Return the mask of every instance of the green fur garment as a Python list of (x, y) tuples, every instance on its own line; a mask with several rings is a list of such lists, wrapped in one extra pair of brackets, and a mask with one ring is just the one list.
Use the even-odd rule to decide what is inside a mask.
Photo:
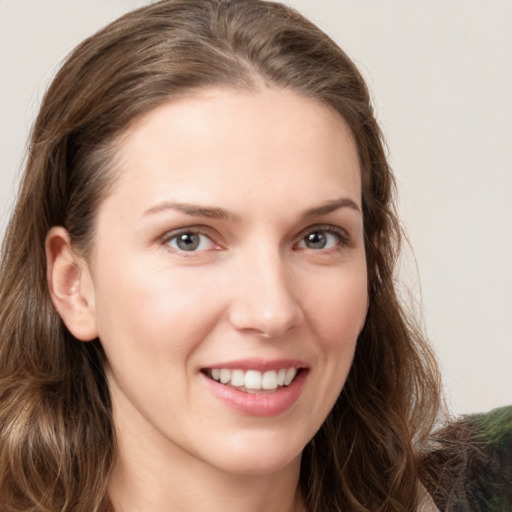
[(512, 406), (492, 410), (488, 413), (465, 416), (435, 433), (423, 460), (421, 471), (424, 485), (442, 512), (512, 512)]

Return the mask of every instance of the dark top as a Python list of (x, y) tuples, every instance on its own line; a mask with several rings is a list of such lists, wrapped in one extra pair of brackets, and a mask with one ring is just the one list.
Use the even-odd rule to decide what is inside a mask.
[(512, 406), (492, 410), (490, 413), (465, 416), (435, 433), (423, 460), (422, 473), (424, 485), (436, 504), (442, 512), (512, 512)]

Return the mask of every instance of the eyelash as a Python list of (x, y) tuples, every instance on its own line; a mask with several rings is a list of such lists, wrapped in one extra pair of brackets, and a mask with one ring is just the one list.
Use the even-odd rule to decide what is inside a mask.
[(173, 240), (177, 240), (180, 236), (187, 235), (198, 235), (204, 237), (206, 237), (215, 248), (214, 250), (221, 248), (220, 244), (216, 243), (214, 239), (209, 232), (210, 231), (207, 227), (198, 226), (196, 227), (191, 227), (179, 230), (180, 231), (173, 231), (166, 234), (160, 239), (160, 243), (166, 246), (171, 250), (176, 253), (187, 256), (190, 256), (198, 252), (205, 252), (205, 250), (199, 251), (188, 251), (178, 248), (174, 248), (169, 245)]
[[(344, 229), (331, 225), (318, 225), (309, 227), (301, 233), (299, 241), (295, 246), (304, 242), (307, 236), (316, 233), (325, 233), (333, 236), (337, 238), (338, 244), (334, 247), (323, 249), (319, 249), (318, 252), (322, 251), (326, 252), (352, 246), (352, 241), (348, 233)], [(309, 249), (314, 251), (314, 249)], [(309, 248), (305, 248), (306, 250)]]
[[(296, 250), (310, 250), (315, 252), (339, 250), (342, 248), (352, 246), (352, 241), (348, 233), (343, 229), (330, 225), (319, 225), (315, 226), (311, 226), (306, 229), (298, 236), (299, 240), (292, 246)], [(218, 250), (223, 247), (215, 241), (213, 236), (209, 232), (209, 228), (200, 226), (181, 229), (178, 231), (173, 231), (166, 234), (160, 239), (160, 243), (176, 253), (186, 256), (191, 256), (199, 252), (207, 252), (209, 249), (197, 251), (196, 250), (188, 251), (178, 248), (169, 247), (171, 242), (181, 236), (186, 235), (197, 235), (206, 237), (215, 248), (213, 250)], [(304, 242), (307, 236), (315, 233), (322, 233), (334, 236), (338, 242), (334, 247), (316, 249), (297, 247)]]

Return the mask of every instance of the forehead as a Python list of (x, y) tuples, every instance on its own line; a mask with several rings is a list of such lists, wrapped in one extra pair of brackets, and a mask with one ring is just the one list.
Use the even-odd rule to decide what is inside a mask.
[(150, 201), (170, 199), (187, 201), (191, 199), (210, 202), (213, 195), (218, 194), (220, 199), (257, 196), (263, 191), (278, 198), (281, 194), (300, 197), (309, 192), (328, 194), (334, 185), (348, 190), (360, 200), (360, 169), (357, 149), (352, 132), (344, 120), (338, 113), (316, 101), (286, 90), (265, 89), (257, 92), (246, 92), (227, 89), (209, 89), (173, 99), (142, 116), (121, 138), (118, 148), (119, 177), (112, 193), (132, 193), (134, 199), (145, 197)]

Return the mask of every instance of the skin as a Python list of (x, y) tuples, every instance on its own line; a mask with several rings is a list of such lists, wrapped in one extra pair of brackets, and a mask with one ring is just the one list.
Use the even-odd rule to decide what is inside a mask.
[[(367, 277), (363, 237), (360, 170), (356, 145), (348, 126), (336, 112), (292, 92), (263, 89), (257, 92), (210, 89), (173, 100), (145, 115), (125, 134), (119, 145), (119, 177), (97, 213), (95, 240), (91, 257), (86, 261), (73, 251), (64, 228), (53, 228), (47, 239), (50, 289), (54, 303), (70, 331), (83, 342), (99, 336), (107, 357), (106, 368), (119, 444), (119, 456), (108, 488), (117, 511), (303, 511), (298, 485), (301, 452), (325, 419), (344, 385), (367, 310)], [(265, 361), (287, 358), (303, 361), (308, 368), (298, 400), (283, 413), (265, 417), (242, 413), (227, 406), (212, 393), (201, 370), (219, 363), (248, 358)], [(196, 251), (181, 251), (175, 234), (185, 231), (200, 235)], [(311, 246), (304, 238), (311, 233), (325, 237), (326, 246)], [(206, 215), (196, 207), (222, 209), (225, 217)], [(174, 208), (175, 204), (195, 205), (194, 210)]]

